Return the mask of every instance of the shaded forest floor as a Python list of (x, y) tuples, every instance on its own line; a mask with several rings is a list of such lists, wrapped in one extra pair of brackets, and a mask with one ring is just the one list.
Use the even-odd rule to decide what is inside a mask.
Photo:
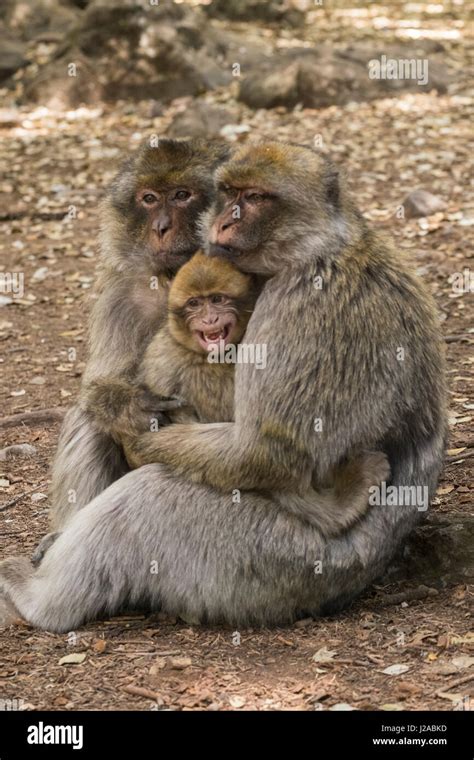
[[(22, 623), (0, 631), (0, 699), (22, 699), (23, 709), (330, 709), (345, 704), (357, 709), (453, 709), (473, 693), (474, 635), (469, 633), (472, 593), (464, 585), (440, 591), (424, 600), (387, 605), (387, 594), (409, 590), (410, 583), (375, 588), (348, 611), (332, 619), (301, 622), (289, 629), (237, 632), (225, 629), (191, 628), (181, 621), (133, 616), (94, 624), (67, 636), (38, 632)], [(150, 133), (162, 133), (180, 104), (175, 102), (161, 117), (151, 117), (148, 104), (52, 114), (41, 110), (0, 110), (1, 162), (7, 168), (0, 182), (0, 256), (3, 272), (24, 272), (24, 295), (0, 309), (1, 399), (3, 415), (73, 403), (86, 358), (86, 321), (97, 261), (98, 202), (122, 155)], [(473, 331), (468, 292), (454, 293), (449, 277), (472, 265), (467, 239), (474, 218), (474, 199), (469, 194), (469, 136), (473, 129), (465, 96), (409, 95), (397, 98), (321, 110), (243, 112), (250, 135), (321, 145), (345, 168), (360, 207), (375, 227), (388, 231), (413, 262), (435, 295), (447, 340), (451, 422), (450, 461), (443, 474), (434, 510), (472, 514), (472, 421)], [(4, 431), (2, 444), (31, 443), (39, 450), (33, 458), (0, 462), (0, 501), (24, 495), (0, 514), (1, 555), (29, 554), (47, 529), (49, 468), (59, 432), (57, 424), (21, 426)], [(397, 209), (408, 193), (420, 186), (447, 201), (447, 210), (425, 219), (408, 221), (397, 217)], [(59, 664), (62, 656), (80, 654), (77, 664)], [(400, 665), (393, 674), (382, 672), (392, 665)]]

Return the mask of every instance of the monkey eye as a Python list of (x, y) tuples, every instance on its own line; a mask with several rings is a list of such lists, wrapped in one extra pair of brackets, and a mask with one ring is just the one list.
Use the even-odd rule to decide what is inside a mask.
[(212, 304), (221, 304), (225, 301), (225, 297), (223, 295), (217, 294), (213, 294), (210, 299)]
[(245, 199), (251, 202), (259, 202), (265, 200), (268, 196), (262, 193), (254, 192), (250, 192), (245, 194)]
[(188, 300), (187, 305), (188, 306), (192, 308), (194, 308), (198, 307), (200, 303), (198, 298), (192, 298)]
[(183, 201), (187, 200), (191, 197), (191, 193), (187, 190), (179, 190), (175, 193), (174, 198), (174, 200)]
[(157, 196), (155, 194), (151, 193), (147, 192), (149, 193), (145, 193), (142, 197), (142, 202), (146, 205), (151, 205), (155, 204), (158, 200)]
[(229, 186), (223, 185), (221, 185), (219, 189), (225, 196), (230, 197), (234, 197), (236, 193), (235, 189)]

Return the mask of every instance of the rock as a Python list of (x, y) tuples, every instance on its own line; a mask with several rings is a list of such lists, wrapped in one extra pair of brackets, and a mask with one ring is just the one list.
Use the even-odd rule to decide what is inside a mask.
[(438, 212), (446, 209), (446, 203), (440, 198), (422, 189), (417, 189), (409, 194), (403, 202), (404, 209), (406, 218), (411, 218), (426, 217)]
[(35, 270), (31, 278), (31, 281), (36, 282), (40, 282), (44, 281), (47, 277), (49, 272), (49, 268), (45, 266), (43, 266)]
[(2, 82), (10, 77), (19, 69), (27, 64), (28, 62), (25, 56), (26, 45), (20, 41), (5, 39), (2, 34), (2, 43), (0, 49), (0, 82)]
[[(75, 108), (84, 103), (91, 104), (97, 104), (101, 102), (104, 94), (103, 84), (98, 81), (97, 75), (91, 62), (77, 50), (69, 50), (66, 56), (61, 60), (54, 60), (44, 65), (37, 74), (29, 81), (25, 81), (22, 102), (34, 102), (50, 108)], [(69, 75), (70, 64), (74, 64), (75, 75)]]
[(168, 130), (168, 134), (174, 137), (189, 137), (194, 136), (215, 137), (219, 135), (224, 127), (235, 118), (233, 113), (229, 110), (223, 107), (209, 104), (204, 101), (197, 100), (184, 110), (176, 115)]
[(192, 662), (191, 658), (187, 657), (170, 657), (169, 664), (172, 669), (183, 670), (191, 666)]
[(84, 662), (86, 658), (86, 654), (82, 653), (72, 653), (62, 657), (59, 661), (58, 665), (69, 665), (80, 664)]
[(34, 446), (24, 443), (26, 444), (15, 444), (4, 448), (0, 450), (0, 461), (6, 461), (12, 459), (16, 457), (32, 457), (36, 455), (39, 451)]
[[(430, 54), (442, 51), (443, 47), (431, 41), (422, 40), (401, 45), (392, 45), (382, 48), (375, 48), (362, 44), (354, 44), (343, 50), (337, 51), (336, 57), (356, 65), (358, 73), (364, 71), (364, 77), (368, 77), (373, 86), (374, 97), (383, 97), (401, 91), (425, 92), (435, 90), (442, 94), (446, 92), (449, 81), (449, 76), (445, 67), (427, 57)], [(415, 61), (415, 67), (409, 66), (409, 75), (414, 74), (414, 78), (392, 78), (387, 69), (388, 63), (393, 62)], [(371, 79), (369, 75), (372, 61), (378, 61), (384, 74), (380, 79)], [(422, 83), (424, 73), (427, 78), (426, 83)], [(421, 70), (417, 70), (417, 66), (422, 66)], [(417, 78), (421, 75), (420, 84)], [(404, 75), (404, 68), (400, 71)]]
[(239, 99), (251, 108), (270, 108), (281, 106), (292, 108), (303, 98), (298, 82), (300, 67), (300, 62), (283, 63), (277, 64), (276, 57), (273, 61), (277, 68), (270, 66), (268, 72), (262, 75), (255, 72), (244, 78), (240, 86)]
[(438, 66), (430, 65), (428, 82), (423, 85), (412, 79), (369, 78), (369, 61), (381, 59), (381, 56), (408, 59), (416, 58), (416, 51), (411, 48), (388, 48), (383, 52), (361, 46), (352, 46), (344, 51), (336, 51), (325, 46), (315, 48), (296, 48), (284, 54), (279, 53), (269, 57), (255, 70), (243, 77), (239, 90), (239, 99), (253, 108), (272, 108), (280, 106), (293, 109), (298, 103), (308, 108), (320, 108), (332, 105), (342, 105), (348, 102), (370, 100), (402, 91), (428, 91), (434, 88), (445, 93), (447, 78)]
[[(147, 99), (166, 103), (175, 98), (200, 95), (208, 90), (230, 83), (232, 76), (231, 67), (223, 64), (217, 34), (207, 35), (208, 19), (199, 9), (190, 9), (183, 5), (168, 4), (161, 6), (133, 4), (121, 5), (109, 0), (92, 0), (78, 22), (68, 33), (52, 61), (44, 65), (25, 82), (23, 101), (35, 101), (47, 106), (77, 107), (80, 103), (95, 104), (101, 100), (113, 102), (119, 99), (133, 101)], [(77, 67), (77, 76), (69, 76), (70, 63)]]
[(406, 672), (410, 669), (410, 666), (405, 664), (394, 664), (389, 666), (382, 670), (382, 674), (383, 673), (387, 675), (392, 675), (396, 676), (402, 674)]
[(365, 99), (372, 84), (365, 70), (361, 66), (359, 72), (353, 64), (338, 58), (336, 54), (323, 48), (317, 49), (309, 49), (299, 48), (283, 55), (278, 54), (266, 60), (258, 70), (244, 77), (240, 85), (238, 98), (252, 108), (273, 108), (281, 106), (291, 109), (299, 104), (308, 108), (321, 108), (334, 104), (341, 105), (352, 100)]
[(81, 15), (81, 10), (72, 2), (56, 0), (28, 0), (28, 2), (10, 2), (4, 17), (8, 28), (17, 33), (24, 39), (29, 40), (39, 37), (43, 38), (46, 33), (52, 33), (60, 39), (77, 22)]
[(251, 127), (247, 124), (227, 124), (222, 127), (219, 133), (220, 136), (232, 142), (239, 140), (240, 136), (251, 132)]
[(474, 518), (469, 516), (443, 515), (431, 515), (428, 520), (414, 531), (387, 571), (382, 582), (391, 583), (395, 581), (410, 580), (434, 586), (443, 586), (451, 584), (472, 582), (474, 578)]
[(31, 500), (35, 503), (37, 503), (47, 499), (47, 494), (39, 492), (31, 494)]
[(250, 21), (285, 22), (285, 24), (292, 26), (297, 26), (303, 24), (305, 20), (305, 16), (303, 12), (294, 7), (286, 0), (213, 0), (213, 2), (206, 5), (205, 10), (208, 15), (240, 21)]
[[(21, 120), (19, 112), (16, 108), (2, 108), (0, 115), (0, 129), (7, 129), (18, 126)], [(11, 190), (7, 190), (3, 189), (3, 192), (13, 192), (13, 185)]]

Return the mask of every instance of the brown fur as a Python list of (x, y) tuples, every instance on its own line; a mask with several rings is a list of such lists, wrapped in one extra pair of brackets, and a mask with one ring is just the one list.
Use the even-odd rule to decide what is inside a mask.
[[(433, 432), (443, 419), (444, 399), (441, 346), (431, 299), (394, 249), (369, 230), (329, 164), (317, 154), (302, 148), (274, 143), (244, 148), (216, 173), (221, 192), (207, 219), (211, 253), (229, 257), (242, 271), (268, 276), (247, 330), (246, 341), (268, 344), (269, 365), (264, 373), (250, 367), (236, 368), (235, 424), (171, 426), (158, 435), (149, 432), (140, 437), (141, 462), (161, 461), (192, 480), (226, 491), (236, 487), (268, 489), (304, 494), (313, 482), (323, 482), (332, 468), (355, 450), (383, 447), (393, 457), (414, 424), (406, 419), (413, 414), (417, 434), (406, 445)], [(420, 379), (419, 369), (427, 360), (433, 365), (427, 378)], [(322, 420), (322, 432), (313, 431), (314, 418)], [(398, 348), (406, 350), (404, 360), (397, 360)], [(439, 446), (444, 439), (444, 428), (441, 424)], [(314, 287), (317, 276), (322, 282), (321, 288)]]
[[(51, 522), (54, 529), (59, 529), (78, 510), (129, 469), (119, 443), (122, 432), (148, 431), (151, 417), (160, 416), (170, 405), (137, 385), (137, 372), (149, 342), (166, 320), (168, 289), (173, 276), (179, 268), (199, 248), (198, 217), (214, 198), (214, 169), (228, 154), (228, 148), (223, 143), (197, 139), (189, 141), (162, 139), (156, 148), (145, 144), (124, 164), (110, 187), (102, 209), (101, 269), (96, 290), (98, 296), (92, 312), (89, 339), (89, 356), (78, 405), (69, 412), (63, 425), (53, 468), (51, 492), (52, 501)], [(149, 188), (160, 198), (155, 208), (145, 209), (138, 199), (143, 188)], [(151, 228), (160, 215), (168, 215), (171, 224), (163, 236)], [(189, 189), (192, 198), (184, 203), (174, 203), (173, 192), (183, 188)]]
[[(193, 335), (193, 321), (187, 319), (186, 305), (190, 299), (206, 298), (216, 294), (225, 294), (232, 304), (238, 304), (236, 342), (242, 340), (255, 300), (255, 293), (251, 276), (242, 273), (231, 263), (223, 259), (207, 257), (198, 252), (177, 274), (170, 288), (168, 307), (169, 312), (168, 323), (160, 330), (147, 348), (139, 376), (140, 381), (151, 393), (165, 397), (179, 397), (183, 402), (183, 408), (169, 412), (167, 416), (172, 423), (220, 423), (234, 421), (234, 365), (222, 363), (209, 363), (207, 354)], [(367, 509), (368, 487), (378, 484), (390, 474), (384, 454), (367, 452), (334, 469), (325, 479), (326, 488), (317, 492), (306, 489), (298, 503), (298, 516), (317, 523), (328, 534), (334, 534), (346, 528)], [(121, 438), (128, 464), (133, 468), (152, 461), (154, 448), (144, 449), (142, 437), (127, 434)], [(279, 434), (274, 429), (266, 431), (275, 441)]]
[[(426, 487), (433, 496), (442, 464), (446, 429), (443, 349), (433, 301), (397, 251), (368, 226), (344, 190), (333, 168), (310, 149), (276, 144), (244, 147), (219, 173), (219, 181), (231, 190), (222, 195), (206, 220), (212, 251), (230, 257), (243, 272), (256, 272), (268, 277), (248, 325), (245, 341), (268, 343), (267, 368), (262, 372), (250, 364), (237, 365), (235, 381), (235, 423), (172, 425), (157, 434), (147, 433), (141, 437), (142, 452), (167, 464), (149, 464), (125, 475), (74, 516), (36, 571), (25, 560), (9, 559), (0, 564), (0, 588), (30, 623), (54, 631), (68, 631), (97, 616), (144, 604), (188, 620), (236, 625), (281, 625), (303, 616), (327, 614), (343, 608), (380, 575), (421, 516), (417, 504), (373, 505), (342, 535), (328, 537), (309, 486), (313, 479), (320, 483), (353, 452), (374, 446), (389, 456), (392, 486), (406, 488)], [(68, 463), (88, 478), (81, 458), (85, 448), (72, 440)], [(262, 185), (274, 198), (252, 199), (236, 190)], [(236, 200), (242, 206), (241, 222), (228, 226)], [(314, 524), (296, 518), (314, 504)], [(237, 504), (232, 498), (234, 489), (242, 490)], [(314, 430), (314, 418), (322, 420), (322, 429)], [(150, 573), (151, 561), (160, 569)]]

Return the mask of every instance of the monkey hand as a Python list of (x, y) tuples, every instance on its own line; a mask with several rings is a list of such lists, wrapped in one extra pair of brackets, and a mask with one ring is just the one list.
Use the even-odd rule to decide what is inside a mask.
[(31, 562), (35, 567), (40, 564), (49, 548), (50, 548), (60, 534), (61, 533), (54, 531), (56, 532), (51, 532), (44, 536), (34, 551), (31, 558)]
[(367, 511), (369, 491), (370, 487), (378, 487), (381, 483), (390, 479), (390, 467), (388, 459), (385, 453), (381, 451), (364, 451), (348, 459), (350, 460), (336, 470), (334, 487), (336, 498), (339, 503), (341, 513), (345, 512), (347, 517), (351, 522), (355, 519), (359, 518)]
[(118, 421), (120, 429), (124, 434), (129, 433), (134, 437), (146, 432), (155, 432), (160, 428), (171, 423), (167, 413), (179, 409), (183, 406), (184, 402), (180, 399), (176, 397), (164, 397), (156, 395), (144, 387), (137, 387), (132, 393), (128, 404), (123, 410), (119, 420)]
[(326, 537), (336, 536), (346, 531), (360, 519), (369, 510), (369, 489), (390, 478), (390, 467), (386, 454), (380, 451), (364, 451), (353, 456), (345, 463), (337, 466), (330, 475), (325, 487), (318, 486), (318, 482), (313, 482), (313, 487), (308, 493), (300, 495), (293, 494), (289, 498), (287, 493), (275, 493), (274, 498), (278, 504), (314, 526)]
[(128, 465), (132, 470), (140, 467), (143, 463), (140, 458), (139, 453), (139, 447), (137, 447), (138, 436), (123, 435), (121, 441), (123, 451)]
[(165, 413), (178, 409), (182, 406), (182, 400), (175, 398), (166, 398), (155, 395), (144, 386), (134, 385), (124, 380), (111, 380), (107, 378), (101, 378), (89, 384), (82, 399), (82, 404), (86, 411), (93, 416), (94, 420), (105, 432), (110, 433), (119, 443), (123, 435), (128, 434), (137, 435), (148, 431), (155, 430), (161, 425), (170, 424)]

